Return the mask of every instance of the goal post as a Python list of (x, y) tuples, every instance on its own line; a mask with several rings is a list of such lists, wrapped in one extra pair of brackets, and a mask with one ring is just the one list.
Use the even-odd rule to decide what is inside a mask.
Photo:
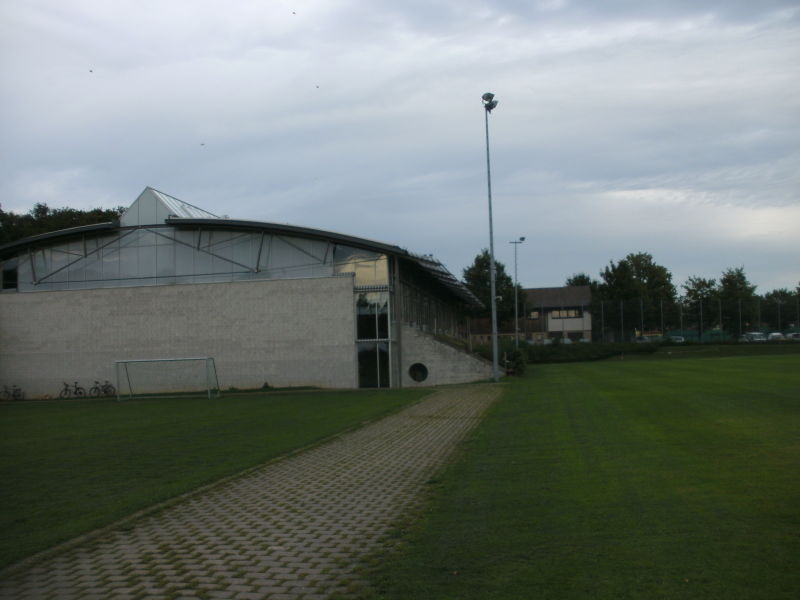
[(136, 395), (154, 395), (192, 393), (205, 393), (209, 399), (220, 396), (219, 384), (214, 357), (190, 357), (186, 358), (136, 359), (115, 361), (117, 400), (121, 400), (125, 395), (135, 399)]

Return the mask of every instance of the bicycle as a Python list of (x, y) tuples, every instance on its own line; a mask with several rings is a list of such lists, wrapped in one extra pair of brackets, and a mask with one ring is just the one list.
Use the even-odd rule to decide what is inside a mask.
[(5, 400), (25, 400), (25, 395), (21, 388), (13, 384), (11, 389), (4, 385), (4, 388), (2, 392), (0, 392), (0, 399)]
[(83, 397), (87, 395), (85, 389), (79, 386), (77, 380), (74, 385), (71, 389), (68, 383), (64, 382), (64, 388), (60, 392), (58, 397), (62, 399), (72, 397)]
[(108, 396), (116, 396), (116, 390), (114, 386), (106, 379), (104, 384), (100, 384), (99, 381), (95, 380), (95, 385), (89, 390), (89, 395), (93, 397)]

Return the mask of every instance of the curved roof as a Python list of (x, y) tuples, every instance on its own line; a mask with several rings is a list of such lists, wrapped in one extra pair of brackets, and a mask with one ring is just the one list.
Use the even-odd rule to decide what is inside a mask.
[(469, 289), (447, 270), (441, 262), (431, 256), (417, 255), (401, 247), (373, 240), (330, 231), (277, 223), (217, 218), (209, 219), (171, 217), (165, 220), (166, 224), (176, 227), (198, 227), (206, 229), (236, 229), (260, 231), (335, 242), (401, 258), (420, 268), (465, 303), (474, 306), (482, 306), (481, 302)]
[(466, 304), (476, 306), (482, 305), (470, 290), (445, 268), (442, 263), (433, 257), (415, 254), (401, 247), (370, 239), (329, 231), (286, 224), (222, 218), (147, 186), (137, 199), (121, 217), (119, 221), (77, 227), (36, 235), (0, 246), (0, 257), (14, 255), (28, 248), (85, 235), (102, 235), (121, 229), (130, 229), (152, 226), (169, 226), (179, 228), (230, 229), (257, 231), (328, 241), (355, 247), (399, 258), (421, 270)]

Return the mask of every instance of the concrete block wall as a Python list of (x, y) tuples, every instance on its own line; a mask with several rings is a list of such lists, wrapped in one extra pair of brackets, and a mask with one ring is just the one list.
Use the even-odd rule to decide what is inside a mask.
[(88, 390), (95, 380), (115, 380), (114, 360), (208, 356), (215, 358), (221, 389), (261, 387), (266, 381), (272, 386), (311, 385), (323, 387), (357, 387), (357, 368), (354, 341), (353, 281), (348, 277), (257, 281), (6, 294), (0, 294), (0, 385), (19, 385), (29, 397), (56, 396), (64, 381), (77, 381)]
[[(401, 359), (402, 387), (414, 387), (471, 382), (491, 378), (492, 374), (491, 362), (453, 347), (437, 340), (431, 335), (403, 323), (401, 331), (402, 354)], [(422, 363), (428, 370), (428, 378), (422, 382), (414, 381), (409, 374), (410, 367), (416, 363)]]

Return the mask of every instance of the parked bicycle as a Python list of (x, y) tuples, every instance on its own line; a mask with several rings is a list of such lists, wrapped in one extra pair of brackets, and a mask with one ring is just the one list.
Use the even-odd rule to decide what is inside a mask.
[(89, 394), (91, 397), (112, 396), (116, 396), (116, 390), (114, 386), (106, 379), (104, 384), (100, 384), (99, 381), (95, 380), (95, 385), (89, 390)]
[(0, 392), (0, 399), (5, 400), (25, 400), (25, 395), (21, 388), (13, 384), (11, 389), (4, 385), (4, 388), (2, 392)]
[(79, 386), (77, 380), (72, 388), (71, 388), (68, 383), (64, 382), (64, 388), (60, 391), (59, 396), (61, 399), (73, 397), (83, 397), (87, 395), (85, 389)]

